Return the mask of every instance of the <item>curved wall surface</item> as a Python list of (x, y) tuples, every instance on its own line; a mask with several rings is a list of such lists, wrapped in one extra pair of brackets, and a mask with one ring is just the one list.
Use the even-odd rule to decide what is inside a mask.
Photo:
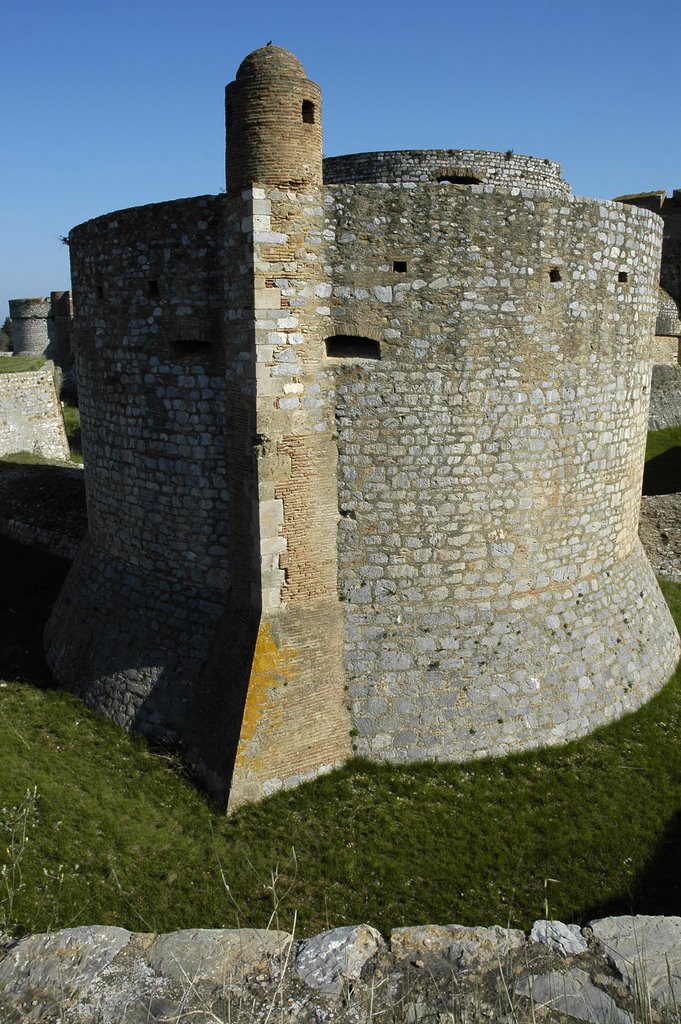
[(207, 655), (215, 621), (222, 612), (229, 569), (227, 530), (229, 500), (225, 467), (225, 355), (222, 337), (223, 283), (220, 199), (203, 197), (118, 212), (84, 224), (71, 233), (73, 284), (77, 317), (74, 328), (90, 533), (60, 597), (47, 632), (47, 655), (55, 675), (121, 723), (161, 734), (178, 732), (190, 699), (190, 687)]
[[(594, 200), (529, 198), (420, 189), (336, 186), (327, 223), (327, 263), (333, 266), (328, 333), (382, 335), (381, 360), (334, 360), (339, 453), (339, 585), (346, 609), (346, 665), (359, 753), (391, 760), (468, 758), (561, 741), (580, 735), (642, 703), (668, 678), (678, 656), (678, 637), (636, 537), (650, 376), (649, 347), (654, 323), (659, 228), (653, 217)], [(361, 262), (375, 271), (360, 278), (347, 269)]]
[(325, 158), (323, 162), (324, 183), (328, 184), (417, 182), (424, 183), (437, 183), (439, 179), (462, 180), (462, 184), (481, 184), (507, 188), (540, 189), (563, 195), (570, 194), (570, 185), (560, 177), (560, 166), (553, 161), (512, 153), (466, 150), (410, 150), (364, 153)]
[(20, 298), (9, 301), (10, 316), (13, 328), (13, 349), (14, 355), (39, 355), (44, 354), (49, 344), (48, 327), (48, 318), (50, 314), (50, 298)]

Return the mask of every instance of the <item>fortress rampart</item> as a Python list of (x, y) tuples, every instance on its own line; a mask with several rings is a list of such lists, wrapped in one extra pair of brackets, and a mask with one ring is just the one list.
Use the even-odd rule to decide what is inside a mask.
[[(30, 452), (43, 458), (57, 460), (68, 459), (69, 451), (63, 420), (54, 382), (54, 365), (48, 362), (38, 369), (22, 372), (0, 372), (0, 456), (21, 452)], [(12, 355), (4, 355), (3, 359), (12, 360)]]
[(48, 298), (24, 298), (10, 300), (9, 305), (10, 316), (13, 326), (13, 350), (15, 355), (38, 355), (44, 353), (49, 343), (48, 330), (48, 319), (50, 312), (50, 302)]
[(442, 151), (334, 158), (321, 164), (321, 97), (293, 55), (267, 46), (248, 57), (226, 93), (228, 193), (109, 214), (70, 233), (83, 436), (90, 530), (48, 626), (45, 645), (55, 676), (123, 724), (180, 741), (210, 786), (234, 806), (338, 765), (354, 750), (382, 760), (462, 759), (561, 742), (637, 707), (664, 683), (678, 658), (679, 640), (636, 536), (661, 240), (660, 221), (649, 211), (571, 196), (555, 164), (504, 154)]
[(394, 183), (463, 184), (479, 184), (494, 185), (507, 189), (541, 189), (560, 195), (570, 195), (570, 185), (561, 178), (559, 164), (548, 160), (516, 154), (511, 151), (506, 153), (472, 150), (406, 150), (355, 154), (326, 158), (323, 162), (324, 184)]

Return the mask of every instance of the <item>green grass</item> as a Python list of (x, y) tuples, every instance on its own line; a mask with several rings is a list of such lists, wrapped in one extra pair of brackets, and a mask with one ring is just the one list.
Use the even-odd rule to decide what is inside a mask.
[(65, 401), (62, 405), (62, 411), (65, 429), (69, 445), (71, 461), (82, 464), (80, 417), (79, 408)]
[[(526, 928), (545, 913), (571, 922), (602, 913), (681, 913), (681, 880), (678, 872), (681, 814), (681, 674), (677, 676), (645, 709), (564, 748), (458, 766), (425, 764), (396, 768), (356, 760), (338, 771), (226, 818), (183, 777), (172, 760), (154, 753), (64, 693), (13, 681), (0, 685), (0, 806), (5, 824), (35, 786), (38, 798), (26, 808), (32, 823), (20, 866), (24, 874), (12, 908), (12, 927), (18, 932), (86, 923), (118, 924), (138, 931), (267, 924), (271, 908), (271, 872), (279, 866), (282, 884), (293, 882), (281, 919), (288, 926), (297, 909), (301, 935), (344, 923), (367, 921), (384, 930), (406, 923), (509, 924)], [(46, 681), (39, 655), (42, 618), (62, 580), (65, 564), (34, 553), (24, 553), (25, 599), (17, 591), (0, 624), (3, 663), (12, 666), (11, 675)], [(681, 585), (663, 584), (675, 614), (681, 613)], [(0, 864), (12, 861), (0, 841)], [(290, 861), (295, 847), (297, 871)]]
[(681, 446), (681, 425), (668, 428), (649, 432), (647, 436), (646, 453), (645, 458), (647, 462), (663, 454), (672, 448)]
[(29, 465), (63, 465), (63, 463), (59, 463), (32, 451), (18, 451), (20, 452), (8, 453), (0, 457), (0, 462)]
[(5, 356), (0, 359), (0, 373), (25, 372), (36, 370), (41, 368), (45, 363), (45, 356)]

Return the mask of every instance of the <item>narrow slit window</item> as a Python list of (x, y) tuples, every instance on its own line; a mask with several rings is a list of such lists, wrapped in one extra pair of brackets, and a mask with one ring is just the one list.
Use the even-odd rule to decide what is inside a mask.
[(560, 271), (558, 268), (554, 267), (549, 269), (549, 278), (551, 282), (559, 282), (562, 280)]
[(104, 289), (102, 284), (97, 284), (96, 287), (96, 292), (97, 298), (101, 300), (102, 299), (104, 298)]
[(304, 123), (311, 124), (315, 124), (315, 107), (313, 102), (309, 100), (304, 100), (302, 104), (302, 119)]
[(393, 263), (393, 272), (398, 273), (406, 273), (408, 268), (406, 260), (394, 260)]
[(381, 356), (379, 341), (361, 336), (337, 335), (326, 339), (325, 346), (327, 357), (335, 359), (345, 359), (380, 360)]
[(149, 280), (147, 286), (147, 293), (149, 298), (158, 298), (160, 294), (159, 289), (159, 285), (157, 280)]
[(618, 282), (621, 283), (627, 283), (628, 281), (628, 272), (624, 271), (620, 271), (618, 274)]

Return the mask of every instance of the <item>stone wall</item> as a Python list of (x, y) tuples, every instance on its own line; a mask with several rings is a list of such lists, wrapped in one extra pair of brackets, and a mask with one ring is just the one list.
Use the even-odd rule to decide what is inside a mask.
[(346, 666), (359, 754), (394, 760), (480, 756), (569, 739), (640, 704), (668, 677), (678, 656), (678, 641), (636, 537), (647, 409), (659, 231), (652, 217), (591, 200), (512, 197), (491, 191), (373, 186), (329, 187), (325, 239), (327, 332), (381, 337), (380, 360), (340, 358), (328, 362), (335, 381), (339, 456), (339, 589), (346, 608)]
[(423, 925), (393, 928), (387, 943), (376, 929), (366, 924), (342, 926), (302, 940), (283, 930), (190, 929), (163, 935), (130, 932), (123, 928), (92, 925), (27, 936), (14, 942), (0, 936), (0, 1013), (5, 1024), (50, 1024), (63, 1018), (75, 1024), (109, 1021), (127, 1024), (150, 1020), (246, 1021), (265, 1024), (272, 1019), (348, 1023), (373, 1020), (407, 1024), (469, 1020), (495, 1021), (509, 1016), (520, 1024), (569, 1019), (606, 1024), (630, 1024), (639, 1019), (673, 1020), (681, 999), (681, 918), (640, 915), (591, 920), (584, 928), (554, 920), (537, 920), (529, 933), (499, 926)]
[(681, 425), (681, 367), (673, 365), (653, 365), (651, 387), (651, 400), (649, 418), (649, 430), (657, 430)]
[(54, 674), (122, 724), (160, 735), (176, 735), (186, 717), (194, 682), (209, 653), (216, 622), (223, 610), (229, 567), (229, 499), (225, 460), (225, 353), (222, 341), (223, 291), (222, 207), (219, 197), (203, 197), (118, 213), (89, 222), (71, 234), (73, 284), (77, 316), (74, 328), (90, 535), (73, 567), (47, 632), (48, 655)]
[(434, 183), (443, 178), (477, 179), (477, 183), (490, 184), (506, 189), (522, 188), (546, 190), (555, 194), (566, 195), (570, 193), (570, 185), (560, 177), (560, 166), (553, 161), (512, 153), (465, 150), (408, 150), (354, 154), (327, 158), (323, 161), (324, 184), (392, 183), (405, 182)]
[(25, 451), (50, 459), (69, 459), (69, 450), (60, 407), (54, 383), (54, 365), (47, 362), (41, 369), (25, 372), (0, 372), (0, 456)]
[(661, 216), (664, 222), (664, 233), (661, 258), (660, 284), (672, 297), (677, 305), (681, 307), (681, 190), (676, 189), (670, 197), (663, 191), (629, 195), (618, 197), (617, 201), (649, 210)]
[(10, 300), (9, 309), (13, 330), (13, 350), (15, 355), (39, 355), (44, 354), (49, 344), (48, 323), (48, 318), (50, 314), (50, 298), (21, 298)]

